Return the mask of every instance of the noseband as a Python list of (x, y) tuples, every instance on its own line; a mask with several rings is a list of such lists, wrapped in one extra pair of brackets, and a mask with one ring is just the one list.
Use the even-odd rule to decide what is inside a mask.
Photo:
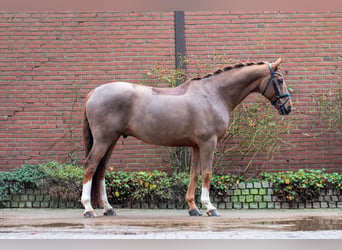
[[(276, 95), (276, 99), (273, 101), (271, 101), (272, 105), (276, 106), (275, 105), (280, 99), (285, 98), (287, 97), (286, 101), (279, 106), (278, 109), (279, 110), (284, 107), (285, 104), (291, 99), (291, 95), (288, 93), (286, 93), (282, 95), (280, 95), (278, 86), (277, 86), (275, 78), (275, 74), (280, 75), (283, 79), (283, 75), (281, 73), (273, 71), (272, 64), (270, 63), (268, 64), (270, 71), (271, 75), (263, 92), (262, 95), (264, 95), (271, 81), (272, 81)], [(283, 81), (278, 79), (278, 81), (282, 82)]]

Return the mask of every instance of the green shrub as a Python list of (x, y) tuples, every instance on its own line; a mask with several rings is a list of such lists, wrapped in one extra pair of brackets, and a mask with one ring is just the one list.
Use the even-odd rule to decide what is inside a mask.
[(285, 201), (305, 201), (317, 199), (319, 195), (320, 190), (326, 188), (335, 188), (342, 189), (342, 175), (337, 173), (325, 173), (325, 169), (319, 170), (304, 170), (302, 169), (296, 172), (289, 171), (278, 173), (264, 173), (260, 174), (262, 179), (273, 183), (273, 190), (280, 200)]
[(166, 173), (157, 171), (149, 172), (122, 172), (107, 172), (106, 179), (110, 194), (107, 196), (114, 201), (115, 204), (123, 204), (128, 202), (132, 204), (134, 202), (142, 202), (151, 203), (162, 202), (172, 198), (171, 182)]
[(65, 199), (66, 200), (79, 200), (81, 195), (82, 189), (83, 172), (83, 168), (69, 164), (62, 164), (55, 161), (51, 161), (44, 164), (39, 164), (38, 167), (42, 172), (46, 173), (46, 177), (44, 179), (39, 185), (46, 190), (52, 197)]
[(37, 166), (26, 163), (21, 168), (17, 168), (12, 171), (8, 172), (0, 172), (0, 206), (4, 202), (10, 199), (9, 195), (12, 193), (17, 193), (21, 191), (28, 185), (31, 184), (36, 185), (39, 180), (46, 178), (46, 173), (42, 172)]
[(213, 175), (211, 181), (211, 189), (213, 193), (215, 193), (216, 196), (221, 198), (227, 196), (228, 190), (234, 185), (232, 184), (239, 183), (242, 179), (242, 177), (238, 177), (229, 175)]
[[(180, 203), (184, 202), (189, 182), (190, 177), (188, 173), (180, 173), (169, 175), (167, 173), (158, 171), (146, 172), (142, 171), (138, 172), (114, 172), (106, 171), (107, 192), (110, 202), (114, 204), (130, 205), (134, 203), (157, 203), (166, 202), (170, 200)], [(30, 184), (46, 190), (48, 194), (59, 199), (72, 200), (79, 200), (81, 195), (83, 174), (83, 168), (69, 164), (63, 164), (53, 161), (44, 164), (34, 165), (27, 164), (10, 172), (0, 172), (0, 206), (10, 199), (10, 194), (19, 192)], [(337, 173), (326, 173), (325, 169), (319, 170), (301, 170), (295, 172), (291, 171), (276, 173), (263, 173), (259, 175), (259, 178), (252, 180), (257, 182), (266, 181), (273, 183), (273, 190), (275, 195), (277, 195), (280, 201), (299, 201), (303, 202), (317, 199), (322, 189), (327, 188), (331, 188), (342, 189), (342, 175)], [(229, 191), (233, 185), (245, 180), (241, 177), (226, 175), (213, 175), (211, 182), (211, 190), (213, 198), (222, 198), (227, 196)], [(196, 194), (200, 194), (202, 181), (200, 177), (197, 185)]]

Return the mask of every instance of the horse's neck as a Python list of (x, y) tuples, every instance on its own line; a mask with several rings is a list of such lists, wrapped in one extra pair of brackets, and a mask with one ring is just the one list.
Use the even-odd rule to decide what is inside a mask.
[(250, 93), (255, 92), (261, 92), (259, 87), (261, 79), (268, 73), (261, 64), (257, 66), (247, 66), (243, 68), (233, 70), (230, 72), (226, 72), (219, 78), (217, 83), (219, 87), (219, 91), (218, 92), (223, 101), (225, 102), (228, 110), (230, 112), (247, 97)]

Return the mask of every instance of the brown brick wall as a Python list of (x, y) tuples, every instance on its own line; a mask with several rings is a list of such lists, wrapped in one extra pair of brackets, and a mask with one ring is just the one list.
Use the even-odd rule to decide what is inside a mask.
[[(128, 81), (139, 83), (146, 81), (145, 73), (157, 62), (165, 63), (169, 68), (174, 68), (174, 12), (167, 12), (27, 12), (23, 13), (0, 13), (0, 170), (8, 169), (20, 166), (26, 161), (33, 163), (54, 159), (64, 161), (71, 155), (83, 160), (83, 148), (81, 134), (81, 112), (84, 98), (89, 91), (100, 84), (113, 81)], [(311, 96), (314, 91), (329, 89), (341, 74), (342, 25), (342, 13), (326, 12), (296, 12), (242, 11), (240, 12), (185, 12), (186, 53), (192, 60), (206, 63), (208, 56), (222, 54), (233, 62), (250, 60), (254, 61), (261, 60), (271, 61), (282, 55), (287, 61), (280, 67), (287, 81), (295, 90), (293, 97), (295, 108), (292, 116), (295, 127), (291, 135), (286, 136), (291, 144), (298, 144), (295, 149), (286, 148), (271, 161), (265, 162), (262, 154), (258, 159), (259, 165), (266, 169), (278, 171), (296, 168), (319, 168), (324, 167), (328, 170), (340, 171), (342, 159), (342, 137), (332, 133), (314, 137), (304, 135), (321, 131), (323, 124), (315, 116), (307, 114), (315, 105)], [(111, 162), (117, 169), (130, 170), (165, 168), (167, 156), (164, 148), (147, 145), (131, 138), (119, 141)], [(196, 69), (188, 67), (189, 74), (195, 73)], [(237, 167), (243, 166), (247, 162), (241, 161)]]

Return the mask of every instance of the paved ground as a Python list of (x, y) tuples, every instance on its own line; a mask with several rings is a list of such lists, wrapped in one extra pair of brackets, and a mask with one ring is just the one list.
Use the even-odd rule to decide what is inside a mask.
[[(83, 218), (81, 209), (0, 209), (0, 239), (121, 239), (342, 239), (342, 209), (292, 210), (220, 210), (221, 217), (216, 218), (204, 216), (200, 217), (189, 217), (186, 210), (162, 210), (122, 209), (116, 210), (118, 216), (112, 217), (101, 216), (91, 219)], [(97, 210), (97, 214), (101, 214), (101, 210)]]

